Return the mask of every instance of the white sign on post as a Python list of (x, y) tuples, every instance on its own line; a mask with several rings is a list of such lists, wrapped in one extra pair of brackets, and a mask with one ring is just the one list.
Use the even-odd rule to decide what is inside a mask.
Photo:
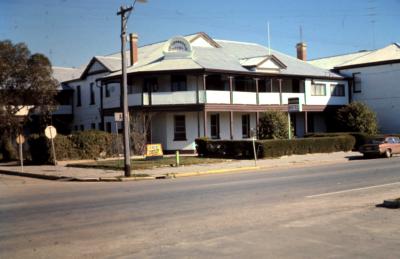
[(123, 113), (119, 112), (120, 113), (114, 113), (114, 116), (115, 122), (122, 122), (123, 120)]
[(19, 134), (16, 139), (17, 144), (19, 144), (19, 156), (20, 158), (21, 172), (25, 171), (23, 169), (23, 146), (22, 146), (25, 141), (25, 139), (23, 135), (21, 134)]
[(56, 137), (57, 133), (57, 131), (55, 127), (53, 126), (48, 126), (47, 128), (46, 126), (45, 132), (45, 136), (49, 139), (54, 139)]
[(288, 111), (289, 113), (294, 112), (301, 112), (302, 110), (302, 105), (299, 98), (297, 97), (293, 98), (288, 98)]
[(50, 125), (51, 126), (46, 127), (45, 132), (45, 136), (49, 139), (51, 140), (52, 150), (54, 162), (54, 165), (58, 164), (57, 163), (55, 151), (54, 144), (54, 140), (53, 140), (56, 136), (57, 135), (57, 131), (55, 127)]

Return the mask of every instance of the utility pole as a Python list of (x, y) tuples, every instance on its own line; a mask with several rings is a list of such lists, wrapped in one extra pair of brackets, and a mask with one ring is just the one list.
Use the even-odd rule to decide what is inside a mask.
[(129, 119), (128, 100), (127, 91), (127, 83), (126, 60), (126, 54), (125, 50), (126, 40), (126, 32), (127, 22), (130, 15), (136, 3), (137, 2), (146, 3), (148, 0), (135, 0), (133, 4), (127, 7), (121, 6), (117, 14), (121, 16), (121, 48), (122, 70), (122, 83), (120, 88), (121, 90), (121, 105), (123, 108), (123, 125), (124, 159), (124, 173), (125, 177), (130, 177), (131, 175), (130, 145), (130, 141), (129, 138), (130, 134)]
[(121, 105), (123, 109), (123, 126), (124, 160), (124, 173), (125, 177), (130, 177), (131, 175), (130, 145), (129, 136), (130, 136), (129, 117), (128, 105), (127, 90), (127, 84), (126, 61), (126, 54), (125, 50), (126, 40), (126, 30), (127, 22), (129, 15), (133, 9), (133, 6), (125, 7), (121, 6), (117, 14), (121, 16), (121, 48), (122, 70), (122, 83), (120, 88), (121, 94)]

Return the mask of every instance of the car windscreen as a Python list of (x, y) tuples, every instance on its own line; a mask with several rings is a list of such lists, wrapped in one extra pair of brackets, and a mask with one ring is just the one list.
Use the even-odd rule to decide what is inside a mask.
[(385, 139), (383, 138), (379, 138), (375, 139), (372, 139), (368, 141), (368, 144), (380, 144), (385, 143)]

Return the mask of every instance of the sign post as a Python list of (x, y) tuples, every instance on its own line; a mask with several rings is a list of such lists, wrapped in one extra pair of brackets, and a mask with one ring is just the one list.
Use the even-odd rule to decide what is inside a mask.
[(302, 104), (299, 98), (300, 97), (294, 97), (292, 98), (288, 98), (288, 131), (289, 129), (288, 134), (289, 139), (291, 139), (291, 123), (290, 114), (292, 113), (301, 112), (302, 110)]
[(252, 141), (253, 146), (253, 150), (254, 158), (255, 166), (257, 166), (257, 155), (255, 143), (256, 137), (256, 131), (257, 133), (256, 129), (251, 129)]
[(51, 140), (52, 151), (53, 157), (53, 161), (54, 165), (57, 165), (56, 154), (55, 152), (54, 141), (53, 139), (56, 137), (57, 133), (57, 131), (55, 127), (50, 125), (51, 126), (46, 127), (45, 132), (46, 137)]
[(23, 144), (25, 141), (25, 139), (23, 135), (21, 134), (19, 134), (16, 139), (17, 144), (19, 144), (19, 153), (21, 169), (21, 172), (24, 172), (23, 165)]
[(116, 132), (117, 148), (118, 156), (119, 158), (120, 152), (119, 140), (118, 135), (119, 137), (118, 128), (118, 122), (122, 122), (123, 120), (123, 113), (119, 112), (118, 113), (114, 113), (115, 126)]

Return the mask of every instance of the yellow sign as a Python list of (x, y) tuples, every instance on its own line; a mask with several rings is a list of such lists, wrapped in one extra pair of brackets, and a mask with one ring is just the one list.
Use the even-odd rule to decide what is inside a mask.
[(147, 144), (146, 147), (146, 157), (162, 157), (163, 155), (162, 145), (160, 144)]

